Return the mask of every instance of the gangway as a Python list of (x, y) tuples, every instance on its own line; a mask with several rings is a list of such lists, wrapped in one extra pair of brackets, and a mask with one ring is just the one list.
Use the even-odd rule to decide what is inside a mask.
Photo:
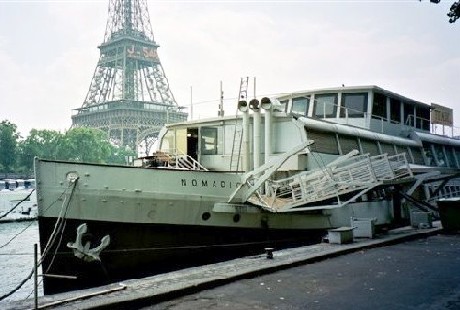
[[(248, 201), (272, 212), (290, 212), (323, 209), (342, 207), (349, 203), (354, 201), (360, 196), (376, 187), (384, 185), (388, 186), (405, 181), (413, 181), (413, 175), (406, 157), (405, 153), (390, 156), (386, 154), (374, 156), (364, 155), (357, 155), (358, 151), (354, 151), (340, 158), (323, 168), (298, 173), (291, 177), (273, 181), (267, 180), (267, 191), (263, 195), (256, 192), (248, 198)], [(337, 203), (332, 205), (324, 205), (320, 203), (331, 199), (337, 199)], [(342, 201), (340, 198), (349, 193), (352, 197)]]

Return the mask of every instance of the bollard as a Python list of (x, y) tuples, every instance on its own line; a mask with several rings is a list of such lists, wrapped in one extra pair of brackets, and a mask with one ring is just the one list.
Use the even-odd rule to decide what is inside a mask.
[(266, 254), (266, 258), (268, 259), (272, 259), (274, 258), (273, 253), (274, 248), (265, 248)]

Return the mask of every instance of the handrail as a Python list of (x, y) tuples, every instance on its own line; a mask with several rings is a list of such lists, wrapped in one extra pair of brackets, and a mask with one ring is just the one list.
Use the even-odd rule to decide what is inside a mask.
[(208, 169), (203, 166), (196, 160), (192, 157), (187, 154), (185, 154), (177, 148), (173, 149), (169, 149), (158, 153), (154, 153), (152, 156), (158, 159), (162, 163), (163, 163), (166, 168), (178, 169), (187, 170), (197, 170), (208, 171)]

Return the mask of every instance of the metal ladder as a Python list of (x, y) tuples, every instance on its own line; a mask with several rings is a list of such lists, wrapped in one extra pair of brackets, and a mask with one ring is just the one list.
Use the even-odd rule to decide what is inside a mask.
[[(235, 115), (235, 121), (233, 141), (230, 162), (230, 171), (238, 171), (240, 160), (242, 140), (242, 127), (241, 120), (237, 116), (238, 110), (237, 108)], [(247, 94), (249, 77), (244, 77), (246, 78), (241, 78), (238, 99), (238, 101), (243, 100), (247, 100)]]

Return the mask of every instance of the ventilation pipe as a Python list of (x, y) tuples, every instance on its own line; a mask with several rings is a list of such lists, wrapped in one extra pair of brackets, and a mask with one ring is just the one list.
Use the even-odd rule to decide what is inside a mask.
[(249, 158), (249, 150), (250, 152), (249, 145), (249, 116), (248, 105), (247, 101), (242, 100), (238, 102), (238, 109), (241, 113), (242, 111), (243, 123), (243, 153), (242, 151), (243, 157), (243, 163), (242, 161), (243, 170), (247, 172), (250, 168), (249, 163), (250, 163)]
[(260, 147), (260, 132), (261, 122), (260, 107), (258, 99), (254, 99), (250, 101), (249, 106), (254, 113), (253, 114), (253, 168), (255, 169), (259, 167), (260, 167), (260, 154), (261, 156)]
[(264, 122), (265, 134), (265, 147), (264, 152), (265, 150), (264, 164), (266, 164), (270, 159), (271, 151), (272, 153), (271, 146), (271, 133), (272, 121), (271, 116), (272, 104), (271, 100), (267, 97), (263, 97), (261, 100), (261, 108), (265, 110), (265, 118)]

